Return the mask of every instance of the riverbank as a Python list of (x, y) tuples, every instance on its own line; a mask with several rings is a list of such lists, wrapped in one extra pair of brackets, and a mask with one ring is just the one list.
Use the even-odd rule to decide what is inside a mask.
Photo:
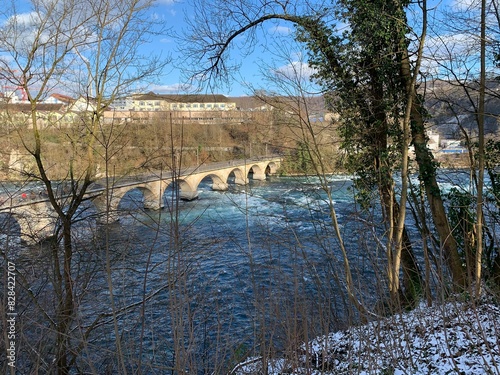
[[(300, 348), (297, 354), (298, 361), (294, 363), (289, 359), (283, 358), (269, 362), (267, 375), (290, 374), (330, 375), (347, 374), (391, 374), (395, 375), (410, 374), (414, 375), (445, 374), (500, 374), (500, 308), (498, 299), (488, 296), (475, 304), (471, 301), (455, 301), (429, 307), (423, 304), (410, 312), (402, 313), (367, 324), (317, 338)], [(263, 374), (261, 361), (256, 357), (238, 365), (233, 371), (231, 375)]]

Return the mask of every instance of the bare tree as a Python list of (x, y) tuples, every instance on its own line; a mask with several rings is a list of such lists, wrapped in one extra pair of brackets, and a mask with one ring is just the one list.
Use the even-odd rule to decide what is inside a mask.
[[(0, 78), (23, 90), (29, 109), (28, 122), (17, 129), (23, 145), (35, 162), (36, 168), (28, 174), (30, 178), (41, 181), (45, 187), (51, 205), (57, 214), (59, 225), (55, 233), (57, 240), (51, 252), (51, 265), (54, 275), (52, 283), (57, 303), (53, 316), (47, 321), (56, 336), (54, 344), (54, 360), (45, 371), (63, 374), (69, 373), (80, 350), (80, 343), (73, 342), (74, 319), (78, 312), (79, 286), (75, 285), (75, 251), (73, 239), (73, 225), (90, 185), (94, 181), (97, 162), (103, 160), (108, 178), (109, 153), (113, 130), (103, 124), (103, 112), (118, 96), (127, 94), (134, 84), (145, 82), (160, 72), (167, 62), (156, 57), (142, 56), (139, 47), (157, 30), (154, 21), (146, 14), (152, 5), (152, 1), (133, 0), (127, 1), (51, 1), (35, 0), (30, 3), (30, 12), (21, 14), (13, 3), (1, 11), (5, 20), (0, 30)], [(38, 107), (43, 100), (56, 91), (77, 95), (80, 117), (77, 122), (78, 132), (66, 131), (71, 150), (65, 166), (60, 167), (66, 171), (64, 194), (59, 190), (50, 167), (50, 155), (46, 151), (43, 137), (45, 129), (40, 120)], [(115, 332), (119, 349), (119, 333)], [(106, 177), (106, 187), (110, 183)]]
[[(475, 213), (464, 207), (454, 207), (455, 212), (462, 211), (462, 217), (458, 218), (456, 231), (462, 243), (461, 254), (469, 283), (474, 283), (480, 289), (484, 263), (488, 264), (488, 274), (492, 275), (495, 261), (499, 258), (492, 250), (496, 241), (494, 234), (492, 215), (487, 214), (488, 206), (486, 197), (494, 191), (485, 185), (485, 167), (488, 171), (491, 183), (494, 187), (496, 172), (490, 173), (488, 159), (495, 159), (492, 155), (488, 158), (488, 149), (494, 148), (497, 126), (497, 115), (495, 107), (499, 97), (496, 89), (497, 85), (493, 78), (498, 72), (498, 37), (499, 14), (497, 0), (484, 2), (457, 2), (453, 8), (448, 8), (444, 14), (451, 21), (444, 26), (436, 18), (433, 28), (432, 43), (428, 45), (427, 70), (428, 76), (433, 79), (434, 90), (432, 100), (436, 106), (443, 106), (439, 117), (449, 125), (455, 123), (459, 131), (459, 136), (469, 150), (468, 156), (471, 185), (473, 189), (461, 191), (454, 190), (450, 196), (460, 205), (460, 196), (475, 197)], [(470, 230), (465, 227), (469, 225), (474, 227)]]

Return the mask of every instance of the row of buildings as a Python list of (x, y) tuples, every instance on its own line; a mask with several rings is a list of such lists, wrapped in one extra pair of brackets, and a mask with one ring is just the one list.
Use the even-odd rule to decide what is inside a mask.
[[(172, 95), (156, 94), (151, 92), (146, 94), (137, 94), (118, 99), (109, 104), (108, 110), (112, 111), (131, 112), (148, 112), (171, 111), (191, 112), (196, 111), (229, 111), (238, 109), (237, 104), (237, 99), (218, 94), (206, 95), (197, 94), (183, 95)], [(52, 94), (38, 104), (42, 110), (47, 104), (58, 105), (62, 108), (81, 111), (92, 107), (93, 99), (87, 99), (82, 97), (75, 99), (65, 95), (57, 94)], [(14, 92), (7, 92), (0, 93), (0, 101), (4, 106), (8, 104), (15, 108), (30, 105), (23, 91), (22, 98)], [(261, 103), (254, 109), (262, 110), (268, 108)]]
[(112, 106), (115, 111), (151, 112), (166, 111), (179, 111), (183, 112), (198, 111), (228, 111), (237, 109), (236, 102), (225, 96), (217, 94), (211, 95), (201, 95), (197, 94), (189, 95), (164, 95), (151, 93), (134, 95), (114, 101)]
[[(164, 118), (168, 115), (178, 119), (187, 119), (200, 122), (214, 122), (222, 118), (233, 121), (242, 121), (249, 116), (242, 116), (241, 112), (269, 111), (272, 107), (253, 97), (231, 98), (217, 94), (169, 95), (151, 93), (138, 94), (118, 99), (109, 104), (103, 112), (104, 122), (117, 121), (123, 122), (132, 121), (145, 121), (157, 118)], [(89, 112), (95, 112), (95, 100), (82, 97), (75, 99), (65, 95), (53, 94), (35, 106), (42, 126), (68, 126), (79, 120)], [(0, 93), (0, 117), (8, 116), (10, 121), (14, 120), (17, 122), (28, 121), (31, 111), (31, 103), (26, 100), (25, 94), (20, 98), (16, 93), (10, 92)]]
[[(222, 122), (229, 122), (235, 124), (240, 124), (257, 116), (258, 113), (271, 111), (275, 106), (265, 102), (257, 97), (242, 97), (232, 98), (217, 94), (166, 95), (151, 93), (137, 94), (116, 100), (107, 107), (103, 114), (104, 122), (143, 122), (158, 119), (164, 120), (169, 117), (176, 121), (186, 120), (202, 124), (214, 124)], [(53, 94), (37, 105), (37, 113), (40, 119), (41, 126), (53, 126), (62, 127), (77, 123), (86, 113), (95, 111), (94, 101), (82, 97), (75, 99), (65, 95)], [(13, 92), (0, 93), (0, 117), (9, 116), (11, 121), (17, 117), (17, 121), (28, 121), (31, 105), (26, 99), (26, 95), (22, 92), (22, 98)], [(450, 153), (463, 153), (467, 151), (455, 140), (443, 140), (438, 133), (429, 131), (429, 148), (435, 153), (439, 152)], [(324, 103), (317, 101), (311, 105), (315, 108), (312, 121), (328, 121), (332, 118), (324, 112)]]

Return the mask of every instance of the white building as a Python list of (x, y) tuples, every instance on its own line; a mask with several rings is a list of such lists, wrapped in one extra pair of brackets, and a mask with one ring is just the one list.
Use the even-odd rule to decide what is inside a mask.
[(429, 139), (428, 143), (428, 147), (432, 153), (433, 152), (439, 151), (440, 147), (440, 136), (438, 133), (431, 131), (433, 130), (428, 130), (427, 133), (427, 135)]
[(212, 95), (201, 95), (197, 94), (181, 95), (167, 95), (151, 93), (145, 94), (138, 94), (125, 98), (121, 98), (115, 101), (112, 106), (117, 111), (145, 111), (149, 112), (160, 111), (211, 111), (215, 110), (220, 111), (236, 110), (236, 103), (225, 96), (216, 94)]

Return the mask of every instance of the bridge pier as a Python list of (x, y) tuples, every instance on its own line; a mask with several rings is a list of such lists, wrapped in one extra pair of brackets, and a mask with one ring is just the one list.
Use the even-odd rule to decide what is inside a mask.
[(93, 199), (93, 202), (97, 210), (96, 222), (100, 224), (110, 224), (115, 222), (119, 220), (119, 216), (117, 210), (118, 206), (121, 196), (116, 196), (115, 194), (111, 194), (107, 198), (105, 193), (100, 195)]
[(228, 190), (229, 186), (227, 183), (220, 181), (216, 182), (214, 181), (212, 185), (212, 190), (219, 191), (224, 191)]
[(139, 189), (142, 191), (144, 198), (144, 209), (157, 210), (162, 209), (164, 206), (163, 196), (164, 192), (168, 185), (168, 183), (159, 179), (158, 181), (150, 182), (146, 184)]
[(245, 177), (240, 177), (236, 176), (235, 179), (235, 184), (240, 185), (245, 185), (249, 183), (249, 179)]
[(119, 214), (115, 211), (102, 211), (104, 212), (99, 212), (96, 218), (96, 222), (99, 224), (103, 225), (112, 224), (118, 221), (119, 221)]
[(145, 197), (144, 200), (144, 207), (145, 209), (154, 210), (158, 210), (163, 208), (164, 206), (163, 198), (162, 200), (161, 197)]
[(178, 189), (179, 197), (182, 200), (190, 201), (198, 198), (198, 189), (197, 191), (198, 184), (193, 184), (191, 179), (187, 178), (185, 179), (180, 179), (177, 181), (179, 185), (179, 191)]
[(179, 196), (181, 200), (185, 200), (190, 201), (198, 198), (198, 192), (197, 190), (193, 191), (180, 190), (179, 192)]
[(253, 180), (257, 180), (261, 181), (266, 180), (266, 176), (265, 172), (260, 171), (256, 172), (254, 170), (253, 176)]
[(13, 215), (17, 221), (20, 227), (20, 236), (23, 241), (31, 246), (55, 234), (55, 230), (58, 218), (57, 214), (46, 201), (20, 207), (13, 213)]

